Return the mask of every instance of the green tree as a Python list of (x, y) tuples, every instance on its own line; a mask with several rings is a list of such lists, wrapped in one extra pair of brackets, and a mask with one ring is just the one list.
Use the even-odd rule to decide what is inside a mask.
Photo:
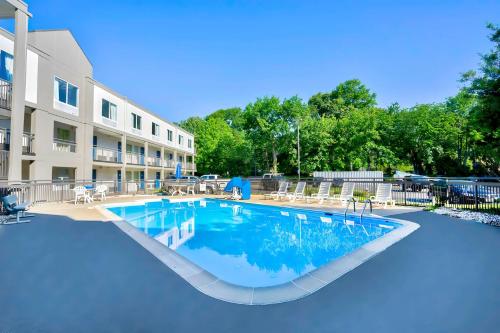
[(362, 109), (376, 107), (376, 95), (373, 93), (357, 79), (353, 79), (344, 82), (338, 85), (335, 89), (328, 93), (319, 93), (312, 96), (308, 103), (312, 111), (319, 115), (332, 116), (339, 118), (343, 117), (348, 111), (355, 109)]
[(469, 82), (468, 91), (477, 98), (477, 102), (471, 111), (470, 122), (472, 129), (472, 139), (474, 140), (475, 148), (474, 160), (477, 172), (477, 166), (481, 165), (485, 172), (492, 174), (499, 174), (500, 170), (500, 60), (500, 27), (489, 23), (487, 27), (491, 30), (490, 41), (494, 44), (492, 50), (488, 53), (481, 56), (482, 63), (478, 73), (470, 71), (463, 75), (463, 82)]

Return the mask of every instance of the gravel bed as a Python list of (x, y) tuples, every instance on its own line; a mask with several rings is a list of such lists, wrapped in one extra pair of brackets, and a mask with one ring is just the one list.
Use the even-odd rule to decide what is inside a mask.
[(495, 226), (500, 227), (500, 215), (471, 211), (440, 207), (433, 210), (433, 212), (442, 215), (446, 215), (466, 220), (470, 220)]

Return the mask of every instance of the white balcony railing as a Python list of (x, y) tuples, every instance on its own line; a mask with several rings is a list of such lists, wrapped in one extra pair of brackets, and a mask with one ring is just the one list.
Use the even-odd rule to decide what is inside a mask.
[(122, 163), (122, 152), (118, 150), (114, 149), (97, 146), (92, 147), (93, 160), (95, 161), (99, 161), (117, 163)]
[[(33, 147), (34, 135), (30, 133), (23, 133), (22, 138), (22, 153), (25, 154), (34, 154)], [(9, 151), (10, 149), (10, 129), (0, 128), (0, 150)]]
[(59, 138), (54, 138), (53, 141), (53, 149), (54, 151), (63, 152), (70, 152), (75, 153), (76, 151), (76, 142), (67, 140), (57, 139)]
[(126, 161), (128, 164), (143, 165), (144, 165), (144, 155), (135, 153), (127, 153), (126, 156)]
[(148, 166), (159, 167), (163, 166), (162, 165), (162, 161), (161, 158), (152, 157), (148, 157)]
[(169, 168), (175, 168), (176, 166), (176, 162), (173, 160), (165, 160), (164, 163), (164, 167)]

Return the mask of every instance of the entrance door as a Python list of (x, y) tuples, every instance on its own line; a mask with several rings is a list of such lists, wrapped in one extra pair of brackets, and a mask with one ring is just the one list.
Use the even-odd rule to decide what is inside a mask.
[(145, 175), (144, 171), (140, 171), (139, 180), (140, 178), (140, 189), (143, 190), (144, 190), (144, 184), (145, 186), (144, 181)]
[(161, 184), (161, 172), (157, 171), (155, 177), (155, 188), (158, 189), (160, 188)]
[(121, 170), (117, 170), (117, 191), (120, 192), (122, 191), (122, 172)]
[(121, 141), (118, 141), (117, 146), (117, 161), (118, 163), (122, 163), (122, 145)]
[(96, 160), (97, 154), (97, 136), (93, 136), (93, 160)]

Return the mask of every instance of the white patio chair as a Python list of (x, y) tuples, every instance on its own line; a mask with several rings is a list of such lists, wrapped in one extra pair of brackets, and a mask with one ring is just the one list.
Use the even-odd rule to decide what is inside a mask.
[(341, 192), (339, 195), (335, 195), (331, 197), (331, 201), (339, 201), (344, 205), (351, 200), (354, 196), (355, 183), (349, 182), (344, 182), (342, 186)]
[(306, 198), (304, 196), (306, 186), (306, 182), (302, 181), (301, 181), (299, 182), (298, 182), (296, 187), (293, 193), (288, 194), (287, 197), (290, 201), (294, 201), (298, 199), (302, 199)]
[(73, 190), (75, 195), (74, 204), (76, 205), (80, 199), (83, 199), (84, 204), (85, 203), (89, 202), (89, 204), (92, 200), (88, 193), (88, 190), (83, 186), (76, 186)]
[(317, 193), (313, 194), (309, 197), (306, 198), (308, 203), (310, 199), (311, 200), (318, 200), (318, 201), (321, 205), (325, 199), (329, 199), (330, 197), (329, 193), (330, 191), (331, 186), (331, 182), (321, 182)]
[(286, 197), (288, 194), (288, 189), (289, 183), (287, 182), (280, 182), (279, 185), (278, 191), (274, 191), (269, 194), (265, 194), (264, 197), (264, 198), (268, 199), (272, 199), (277, 200), (281, 199), (282, 197)]
[(187, 187), (186, 194), (190, 194), (191, 193), (193, 195), (195, 195), (195, 185), (188, 185)]
[(371, 196), (370, 199), (374, 204), (383, 204), (385, 209), (386, 207), (387, 209), (387, 205), (390, 204), (395, 207), (395, 200), (392, 199), (392, 184), (390, 183), (381, 183), (379, 184), (378, 184), (375, 196)]
[(100, 185), (99, 185), (96, 187), (94, 195), (101, 198), (100, 199), (101, 201), (105, 201), (106, 199), (106, 193), (108, 190), (108, 189), (107, 185), (102, 185), (104, 184)]

